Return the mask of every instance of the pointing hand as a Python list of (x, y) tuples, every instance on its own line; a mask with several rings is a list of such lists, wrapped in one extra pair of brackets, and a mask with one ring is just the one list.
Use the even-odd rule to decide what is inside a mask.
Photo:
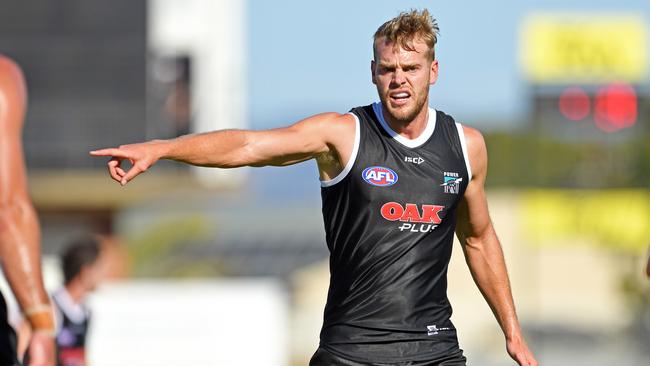
[[(109, 173), (112, 178), (123, 186), (140, 174), (148, 170), (154, 164), (160, 159), (157, 149), (158, 144), (155, 140), (150, 142), (140, 143), (127, 145), (123, 145), (117, 148), (109, 148), (91, 151), (89, 155), (96, 156), (104, 156), (111, 157), (107, 164)], [(122, 167), (123, 160), (128, 160), (132, 165), (129, 170)]]

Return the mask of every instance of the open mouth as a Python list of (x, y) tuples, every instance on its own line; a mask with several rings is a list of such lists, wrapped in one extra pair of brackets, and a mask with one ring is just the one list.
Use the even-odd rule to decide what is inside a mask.
[(389, 97), (391, 101), (395, 104), (399, 105), (404, 104), (410, 99), (411, 95), (409, 92), (405, 91), (402, 91), (398, 92), (394, 92), (389, 94)]

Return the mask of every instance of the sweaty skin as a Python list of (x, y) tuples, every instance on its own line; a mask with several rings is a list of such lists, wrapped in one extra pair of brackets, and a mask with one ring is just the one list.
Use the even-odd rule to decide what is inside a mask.
[[(328, 113), (307, 118), (289, 127), (264, 131), (219, 131), (186, 136), (164, 141), (159, 140), (94, 151), (90, 155), (112, 157), (107, 166), (111, 177), (123, 186), (160, 159), (170, 159), (194, 165), (227, 168), (245, 166), (288, 165), (314, 158), (318, 163), (321, 179), (328, 180), (337, 176), (350, 159), (355, 133), (355, 125), (352, 116)], [(502, 250), (490, 219), (484, 189), (487, 166), (487, 154), (482, 135), (475, 129), (463, 127), (467, 142), (469, 159), (473, 175), (458, 211), (457, 235), (463, 247), (466, 260), (475, 281), (495, 315), (504, 333), (508, 354), (520, 365), (537, 366), (537, 362), (524, 340), (516, 314)], [(418, 39), (413, 41), (414, 50), (407, 50), (380, 37), (375, 43), (375, 60), (371, 62), (372, 81), (376, 86), (387, 122), (394, 131), (409, 139), (416, 138), (425, 130), (428, 118), (429, 87), (436, 82), (438, 74), (438, 62), (432, 59), (426, 43)], [(130, 160), (134, 165), (127, 171), (120, 166), (123, 160)]]
[(0, 55), (0, 259), (7, 280), (21, 308), (29, 321), (34, 333), (29, 346), (29, 366), (53, 366), (55, 361), (54, 356), (54, 322), (49, 299), (43, 284), (40, 260), (40, 233), (37, 217), (27, 192), (26, 175), (21, 139), (21, 133), (27, 98), (25, 84), (20, 68), (9, 59)]

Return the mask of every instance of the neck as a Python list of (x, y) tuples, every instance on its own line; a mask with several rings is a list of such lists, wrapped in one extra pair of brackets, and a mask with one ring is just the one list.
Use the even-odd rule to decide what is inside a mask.
[(382, 110), (385, 120), (393, 131), (406, 138), (410, 139), (414, 139), (420, 136), (424, 131), (428, 122), (429, 113), (428, 102), (424, 106), (412, 120), (404, 121), (397, 120), (392, 117), (383, 103), (382, 104)]
[(82, 302), (86, 294), (84, 286), (78, 280), (74, 280), (64, 286), (66, 290), (73, 302), (78, 304)]

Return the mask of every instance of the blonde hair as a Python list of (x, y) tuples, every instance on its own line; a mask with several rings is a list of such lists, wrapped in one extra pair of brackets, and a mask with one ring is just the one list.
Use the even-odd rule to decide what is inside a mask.
[(413, 42), (417, 40), (423, 40), (427, 45), (431, 53), (431, 60), (435, 60), (435, 46), (437, 42), (437, 37), (439, 33), (439, 28), (437, 22), (430, 14), (427, 9), (420, 11), (413, 9), (409, 12), (402, 12), (396, 17), (386, 22), (379, 27), (375, 33), (373, 39), (373, 51), (376, 59), (376, 43), (378, 39), (385, 38), (386, 42), (393, 43), (395, 48), (400, 47), (411, 52), (415, 50)]

